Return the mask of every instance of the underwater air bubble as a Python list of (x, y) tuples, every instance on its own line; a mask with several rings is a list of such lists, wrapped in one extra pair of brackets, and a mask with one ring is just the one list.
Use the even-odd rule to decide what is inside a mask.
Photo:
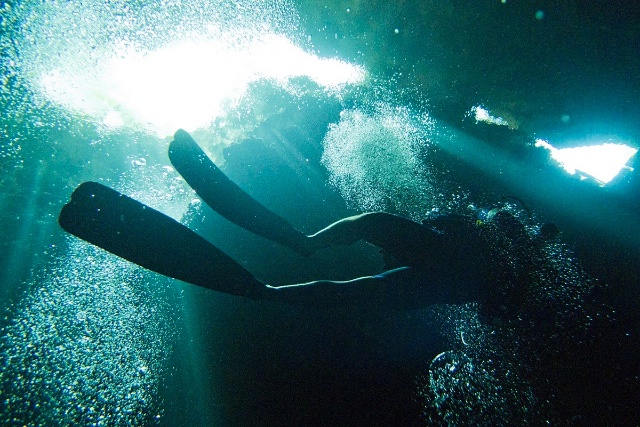
[(397, 210), (417, 219), (432, 208), (435, 196), (428, 169), (421, 159), (428, 148), (432, 122), (428, 119), (419, 119), (410, 115), (407, 109), (393, 107), (386, 104), (379, 104), (371, 114), (358, 109), (342, 111), (339, 123), (331, 125), (323, 141), (324, 147), (322, 162), (329, 172), (329, 180), (340, 192), (344, 199), (352, 206), (364, 211), (389, 210)]

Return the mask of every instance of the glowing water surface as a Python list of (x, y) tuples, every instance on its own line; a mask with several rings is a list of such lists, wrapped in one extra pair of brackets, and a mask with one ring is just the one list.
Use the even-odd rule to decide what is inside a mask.
[(265, 79), (286, 87), (290, 78), (306, 77), (330, 93), (338, 94), (345, 85), (362, 82), (366, 74), (363, 68), (335, 58), (321, 58), (303, 47), (297, 29), (296, 9), (287, 1), (161, 2), (139, 6), (92, 2), (47, 2), (32, 6), (28, 2), (7, 8), (5, 23), (15, 22), (15, 45), (6, 45), (7, 50), (16, 48), (20, 51), (10, 61), (24, 84), (41, 97), (85, 118), (113, 129), (123, 127), (153, 132), (166, 137), (180, 127), (190, 131), (207, 126), (241, 98), (250, 84)]
[[(625, 144), (615, 143), (589, 144), (589, 145), (558, 149), (543, 139), (536, 139), (535, 146), (547, 149), (550, 153), (551, 158), (557, 161), (562, 168), (570, 174), (583, 173), (592, 177), (603, 186), (612, 180), (624, 169), (632, 170), (626, 163), (639, 151)], [(475, 106), (470, 110), (469, 114), (474, 116), (476, 121), (501, 126), (508, 126), (509, 124), (504, 118), (492, 116), (489, 111), (481, 106)]]
[(285, 87), (291, 77), (307, 77), (326, 89), (337, 93), (342, 85), (360, 83), (364, 77), (363, 69), (335, 59), (322, 59), (301, 49), (285, 36), (268, 32), (226, 33), (215, 31), (197, 39), (182, 40), (152, 51), (139, 50), (130, 46), (116, 47), (109, 58), (98, 62), (95, 69), (79, 70), (74, 67), (57, 68), (41, 74), (39, 85), (47, 98), (77, 113), (87, 114), (111, 128), (126, 126), (151, 130), (160, 136), (169, 136), (179, 127), (191, 131), (207, 126), (217, 117), (224, 115), (226, 107), (240, 100), (251, 83), (262, 79), (271, 80)]
[(592, 145), (559, 149), (554, 147), (546, 141), (538, 139), (536, 142), (536, 147), (542, 147), (550, 151), (551, 157), (559, 163), (568, 173), (573, 174), (580, 172), (584, 173), (594, 178), (603, 185), (611, 181), (624, 169), (632, 169), (625, 164), (636, 154), (638, 150), (623, 144), (605, 143), (596, 145)]

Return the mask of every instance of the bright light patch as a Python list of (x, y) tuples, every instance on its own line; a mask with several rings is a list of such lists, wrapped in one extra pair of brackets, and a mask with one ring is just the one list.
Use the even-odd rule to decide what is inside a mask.
[(611, 181), (623, 168), (632, 169), (625, 164), (637, 153), (637, 149), (621, 144), (604, 143), (606, 144), (570, 148), (558, 149), (554, 147), (546, 141), (538, 139), (535, 144), (536, 147), (542, 147), (549, 150), (552, 158), (558, 162), (569, 174), (574, 174), (579, 171), (591, 176), (603, 185)]
[(474, 116), (475, 120), (479, 122), (484, 122), (497, 125), (504, 126), (508, 126), (509, 124), (507, 121), (500, 117), (495, 117), (490, 114), (488, 110), (487, 110), (481, 106), (472, 107), (469, 114)]
[(103, 121), (103, 124), (109, 128), (118, 128), (122, 126), (123, 126), (124, 122), (120, 114), (116, 111), (108, 111)]
[(236, 34), (199, 39), (184, 40), (153, 51), (146, 51), (127, 46), (116, 47), (104, 61), (96, 61), (96, 70), (77, 69), (72, 66), (53, 70), (41, 76), (40, 85), (47, 97), (73, 111), (93, 117), (108, 127), (132, 126), (145, 128), (162, 136), (171, 135), (178, 127), (191, 131), (206, 126), (223, 113), (226, 106), (231, 105), (242, 97), (251, 83), (263, 79), (274, 81), (278, 85), (286, 87), (290, 78), (306, 76), (328, 91), (337, 93), (343, 86), (362, 82), (365, 74), (363, 68), (334, 59), (323, 59), (302, 50), (284, 36), (273, 34)]

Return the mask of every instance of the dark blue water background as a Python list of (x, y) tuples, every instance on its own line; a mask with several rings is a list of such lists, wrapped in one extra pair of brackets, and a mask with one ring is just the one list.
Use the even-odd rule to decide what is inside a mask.
[[(0, 307), (3, 311), (0, 341), (0, 425), (191, 425), (195, 426), (364, 425), (637, 425), (640, 421), (640, 307), (637, 296), (640, 267), (639, 182), (636, 171), (626, 171), (605, 186), (567, 174), (532, 142), (543, 137), (558, 147), (617, 141), (638, 148), (640, 135), (640, 16), (634, 2), (467, 1), (411, 1), (259, 2), (252, 13), (247, 2), (119, 2), (108, 5), (44, 2), (2, 2), (1, 42), (0, 193)], [(310, 52), (364, 66), (368, 80), (332, 96), (306, 77), (295, 79), (287, 89), (272, 81), (254, 81), (238, 105), (193, 134), (242, 188), (309, 234), (341, 217), (370, 209), (381, 209), (418, 219), (430, 211), (465, 212), (468, 205), (504, 207), (519, 217), (531, 232), (550, 220), (563, 230), (559, 241), (546, 246), (543, 265), (519, 306), (487, 316), (478, 305), (436, 306), (409, 312), (346, 309), (316, 310), (242, 300), (153, 275), (64, 234), (55, 221), (74, 187), (84, 180), (99, 180), (182, 220), (269, 284), (284, 284), (324, 278), (343, 279), (379, 272), (384, 267), (378, 251), (361, 243), (303, 258), (230, 224), (202, 205), (169, 167), (166, 151), (169, 139), (140, 128), (107, 129), (89, 115), (72, 111), (41, 96), (30, 79), (40, 62), (64, 61), (65, 31), (82, 32), (82, 22), (105, 22), (104, 34), (82, 35), (79, 40), (133, 40), (151, 50), (172, 37), (165, 29), (207, 20), (231, 27), (262, 10), (267, 23)], [(467, 112), (480, 104), (512, 124), (508, 127), (477, 123)], [(78, 20), (59, 18), (76, 7)], [(514, 254), (504, 253), (506, 262), (519, 262)]]

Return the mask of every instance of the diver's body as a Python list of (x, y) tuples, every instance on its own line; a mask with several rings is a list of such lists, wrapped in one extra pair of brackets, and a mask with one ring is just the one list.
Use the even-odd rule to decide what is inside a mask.
[[(75, 190), (70, 201), (61, 212), (59, 222), (65, 230), (134, 263), (161, 274), (221, 292), (261, 300), (269, 300), (316, 307), (357, 306), (377, 306), (400, 310), (418, 308), (437, 303), (462, 303), (478, 300), (490, 290), (494, 275), (490, 244), (478, 222), (471, 216), (444, 215), (418, 223), (402, 217), (382, 212), (365, 213), (340, 220), (314, 234), (307, 236), (290, 225), (286, 220), (264, 207), (224, 175), (185, 131), (179, 130), (169, 148), (169, 156), (174, 167), (205, 202), (224, 217), (256, 234), (284, 245), (305, 256), (327, 247), (351, 244), (362, 240), (380, 248), (390, 269), (384, 273), (343, 281), (322, 280), (299, 284), (275, 287), (264, 284), (239, 264), (185, 226), (157, 211), (98, 183), (84, 183)], [(505, 217), (507, 224), (513, 218)]]
[(483, 287), (491, 280), (491, 273), (487, 259), (489, 249), (480, 237), (472, 217), (445, 215), (423, 224), (395, 215), (382, 212), (371, 212), (343, 219), (308, 237), (308, 242), (305, 249), (311, 252), (326, 247), (351, 244), (361, 240), (379, 247), (384, 255), (386, 264), (394, 268), (380, 274), (344, 281), (330, 281), (324, 280), (294, 285), (275, 287), (267, 286), (258, 290), (254, 298), (283, 301), (288, 303), (318, 306), (379, 306), (396, 309), (416, 308), (438, 303), (464, 303), (478, 300)]

